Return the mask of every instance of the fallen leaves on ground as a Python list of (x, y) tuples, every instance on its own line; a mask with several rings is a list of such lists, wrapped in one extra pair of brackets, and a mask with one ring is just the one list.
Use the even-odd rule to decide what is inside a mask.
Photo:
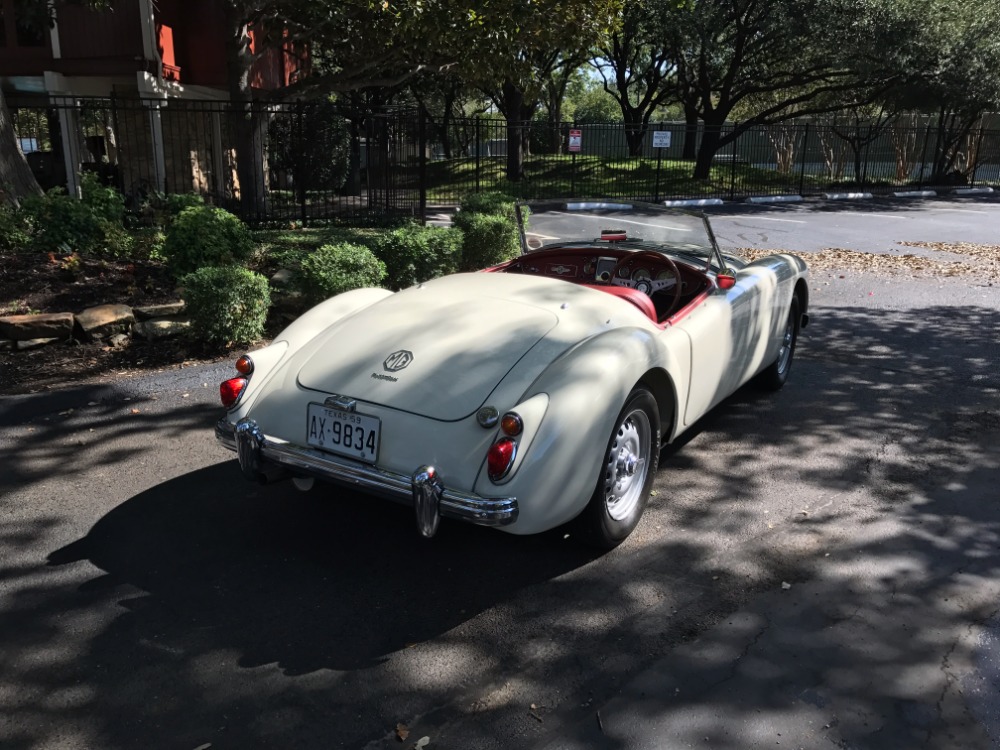
[(947, 277), (975, 275), (981, 280), (1000, 281), (1000, 246), (969, 243), (921, 242), (899, 242), (903, 246), (973, 258), (978, 262), (899, 252), (869, 252), (838, 248), (825, 248), (817, 252), (808, 253), (785, 250), (742, 248), (736, 250), (736, 254), (752, 261), (777, 253), (788, 253), (797, 254), (804, 259), (812, 270), (850, 270), (862, 272), (931, 277)]

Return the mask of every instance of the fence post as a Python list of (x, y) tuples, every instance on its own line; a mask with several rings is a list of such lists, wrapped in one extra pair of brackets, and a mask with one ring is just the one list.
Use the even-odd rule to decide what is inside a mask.
[(976, 174), (978, 170), (978, 166), (981, 159), (981, 152), (984, 134), (982, 120), (974, 153), (975, 155), (975, 159), (969, 183), (970, 187), (974, 187), (976, 183)]
[(923, 146), (921, 160), (921, 165), (918, 180), (918, 190), (923, 187), (924, 174), (926, 163), (926, 152), (930, 135), (931, 127), (930, 119), (928, 119), (928, 124)]
[[(659, 190), (660, 188), (660, 180), (661, 172), (662, 154), (663, 148), (656, 148), (657, 156), (655, 181), (654, 196), (654, 202), (659, 202), (660, 198)], [(661, 122), (659, 126), (662, 131), (665, 125)]]
[(735, 200), (736, 191), (737, 155), (738, 136), (736, 134), (736, 123), (733, 123), (732, 127), (733, 139), (733, 144), (730, 175), (731, 184), (730, 187), (730, 200)]
[(802, 156), (800, 172), (799, 191), (799, 195), (804, 195), (804, 180), (806, 165), (806, 161), (808, 149), (808, 141), (809, 137), (810, 123), (806, 121), (803, 136)]
[(476, 116), (475, 123), (475, 191), (478, 194), (481, 190), (480, 178), (481, 156), (481, 149), (482, 145), (481, 138), (481, 119)]
[(296, 190), (299, 194), (300, 210), (300, 218), (304, 227), (307, 219), (307, 196), (304, 161), (303, 156), (304, 148), (304, 104), (301, 98), (296, 100), (294, 113), (297, 136), (293, 141), (296, 145), (295, 159), (297, 163), (295, 171)]
[[(120, 167), (120, 152), (122, 141), (122, 136), (119, 125), (117, 106), (117, 96), (115, 90), (110, 93), (110, 106), (114, 140), (115, 140), (115, 151), (113, 163), (116, 167), (115, 173), (117, 178), (116, 180), (119, 191), (124, 195), (125, 191), (124, 177)], [(109, 162), (111, 162), (110, 148), (109, 150)]]
[[(576, 169), (577, 153), (575, 150), (571, 152), (571, 186), (570, 195), (572, 198), (576, 193), (575, 183), (576, 185)], [(572, 127), (573, 129), (577, 129), (577, 125), (574, 119)]]
[(419, 198), (419, 208), (420, 220), (422, 224), (426, 224), (427, 208), (427, 144), (425, 111), (422, 107), (419, 109), (418, 124), (418, 141), (419, 145), (418, 166)]

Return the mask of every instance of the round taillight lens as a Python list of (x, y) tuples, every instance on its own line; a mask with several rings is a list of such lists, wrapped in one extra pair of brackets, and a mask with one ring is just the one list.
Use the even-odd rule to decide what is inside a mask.
[(247, 355), (243, 355), (236, 361), (235, 366), (238, 373), (243, 376), (249, 376), (253, 371), (254, 367), (252, 359)]
[(512, 412), (508, 412), (501, 418), (501, 429), (505, 434), (513, 437), (521, 434), (523, 430), (523, 422), (521, 418), (518, 414)]
[(516, 452), (516, 445), (515, 441), (509, 438), (503, 438), (492, 445), (488, 453), (487, 460), (487, 465), (489, 477), (494, 482), (498, 481), (504, 478), (509, 471), (514, 460)]
[(244, 390), (247, 384), (247, 380), (242, 377), (236, 377), (225, 381), (220, 384), (220, 398), (224, 407), (228, 408), (234, 405), (238, 401)]

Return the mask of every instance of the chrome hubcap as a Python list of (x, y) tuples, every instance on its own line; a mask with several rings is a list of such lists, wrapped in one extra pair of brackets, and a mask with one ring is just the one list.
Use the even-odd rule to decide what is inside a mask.
[(609, 514), (616, 521), (626, 520), (634, 511), (640, 500), (647, 476), (651, 439), (651, 429), (648, 417), (642, 410), (635, 410), (626, 415), (618, 427), (606, 458), (604, 478), (605, 503)]

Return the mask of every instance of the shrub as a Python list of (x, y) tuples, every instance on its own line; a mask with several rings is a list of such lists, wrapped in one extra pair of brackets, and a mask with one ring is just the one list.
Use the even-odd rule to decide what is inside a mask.
[(239, 218), (222, 209), (203, 206), (192, 206), (182, 210), (169, 227), (163, 249), (168, 265), (175, 276), (179, 277), (202, 267), (245, 263), (253, 253), (254, 245), (250, 232)]
[(22, 212), (4, 203), (0, 203), (0, 250), (17, 252), (23, 250), (30, 245), (32, 240), (31, 233), (31, 226), (27, 216)]
[(270, 301), (270, 293), (267, 279), (262, 275), (247, 269), (230, 266), (201, 268), (183, 277), (181, 281), (186, 308), (192, 322), (192, 332), (202, 340), (216, 344), (250, 343), (262, 338)]
[(123, 228), (124, 200), (116, 189), (102, 185), (97, 175), (84, 172), (81, 176), (81, 199), (72, 198), (63, 188), (55, 188), (40, 196), (32, 196), (25, 199), (20, 213), (27, 225), (35, 227), (31, 243), (33, 247), (44, 252), (63, 253), (77, 253), (82, 256), (93, 255), (123, 256), (131, 252), (134, 246), (134, 238)]
[(340, 243), (322, 246), (303, 259), (299, 273), (299, 281), (301, 289), (309, 304), (317, 304), (325, 299), (353, 289), (378, 285), (386, 276), (386, 265), (376, 257), (369, 248), (351, 243)]
[(456, 271), (461, 258), (462, 234), (458, 229), (446, 229), (413, 225), (399, 228), (381, 235), (374, 241), (372, 249), (377, 257), (385, 263), (389, 287), (396, 290), (408, 287), (420, 282)]
[(186, 208), (205, 206), (204, 197), (197, 193), (178, 193), (168, 195), (164, 198), (163, 203), (171, 218), (180, 214)]
[(459, 214), (503, 214), (515, 219), (515, 200), (505, 194), (498, 192), (485, 192), (467, 195), (461, 202)]
[(88, 209), (93, 216), (118, 227), (122, 226), (124, 214), (124, 198), (116, 188), (104, 185), (96, 174), (86, 172), (81, 175), (81, 201)]
[(493, 266), (516, 257), (521, 253), (520, 236), (516, 223), (511, 217), (499, 214), (471, 214), (467, 218), (462, 229), (463, 234), (461, 264), (461, 270), (470, 271)]

